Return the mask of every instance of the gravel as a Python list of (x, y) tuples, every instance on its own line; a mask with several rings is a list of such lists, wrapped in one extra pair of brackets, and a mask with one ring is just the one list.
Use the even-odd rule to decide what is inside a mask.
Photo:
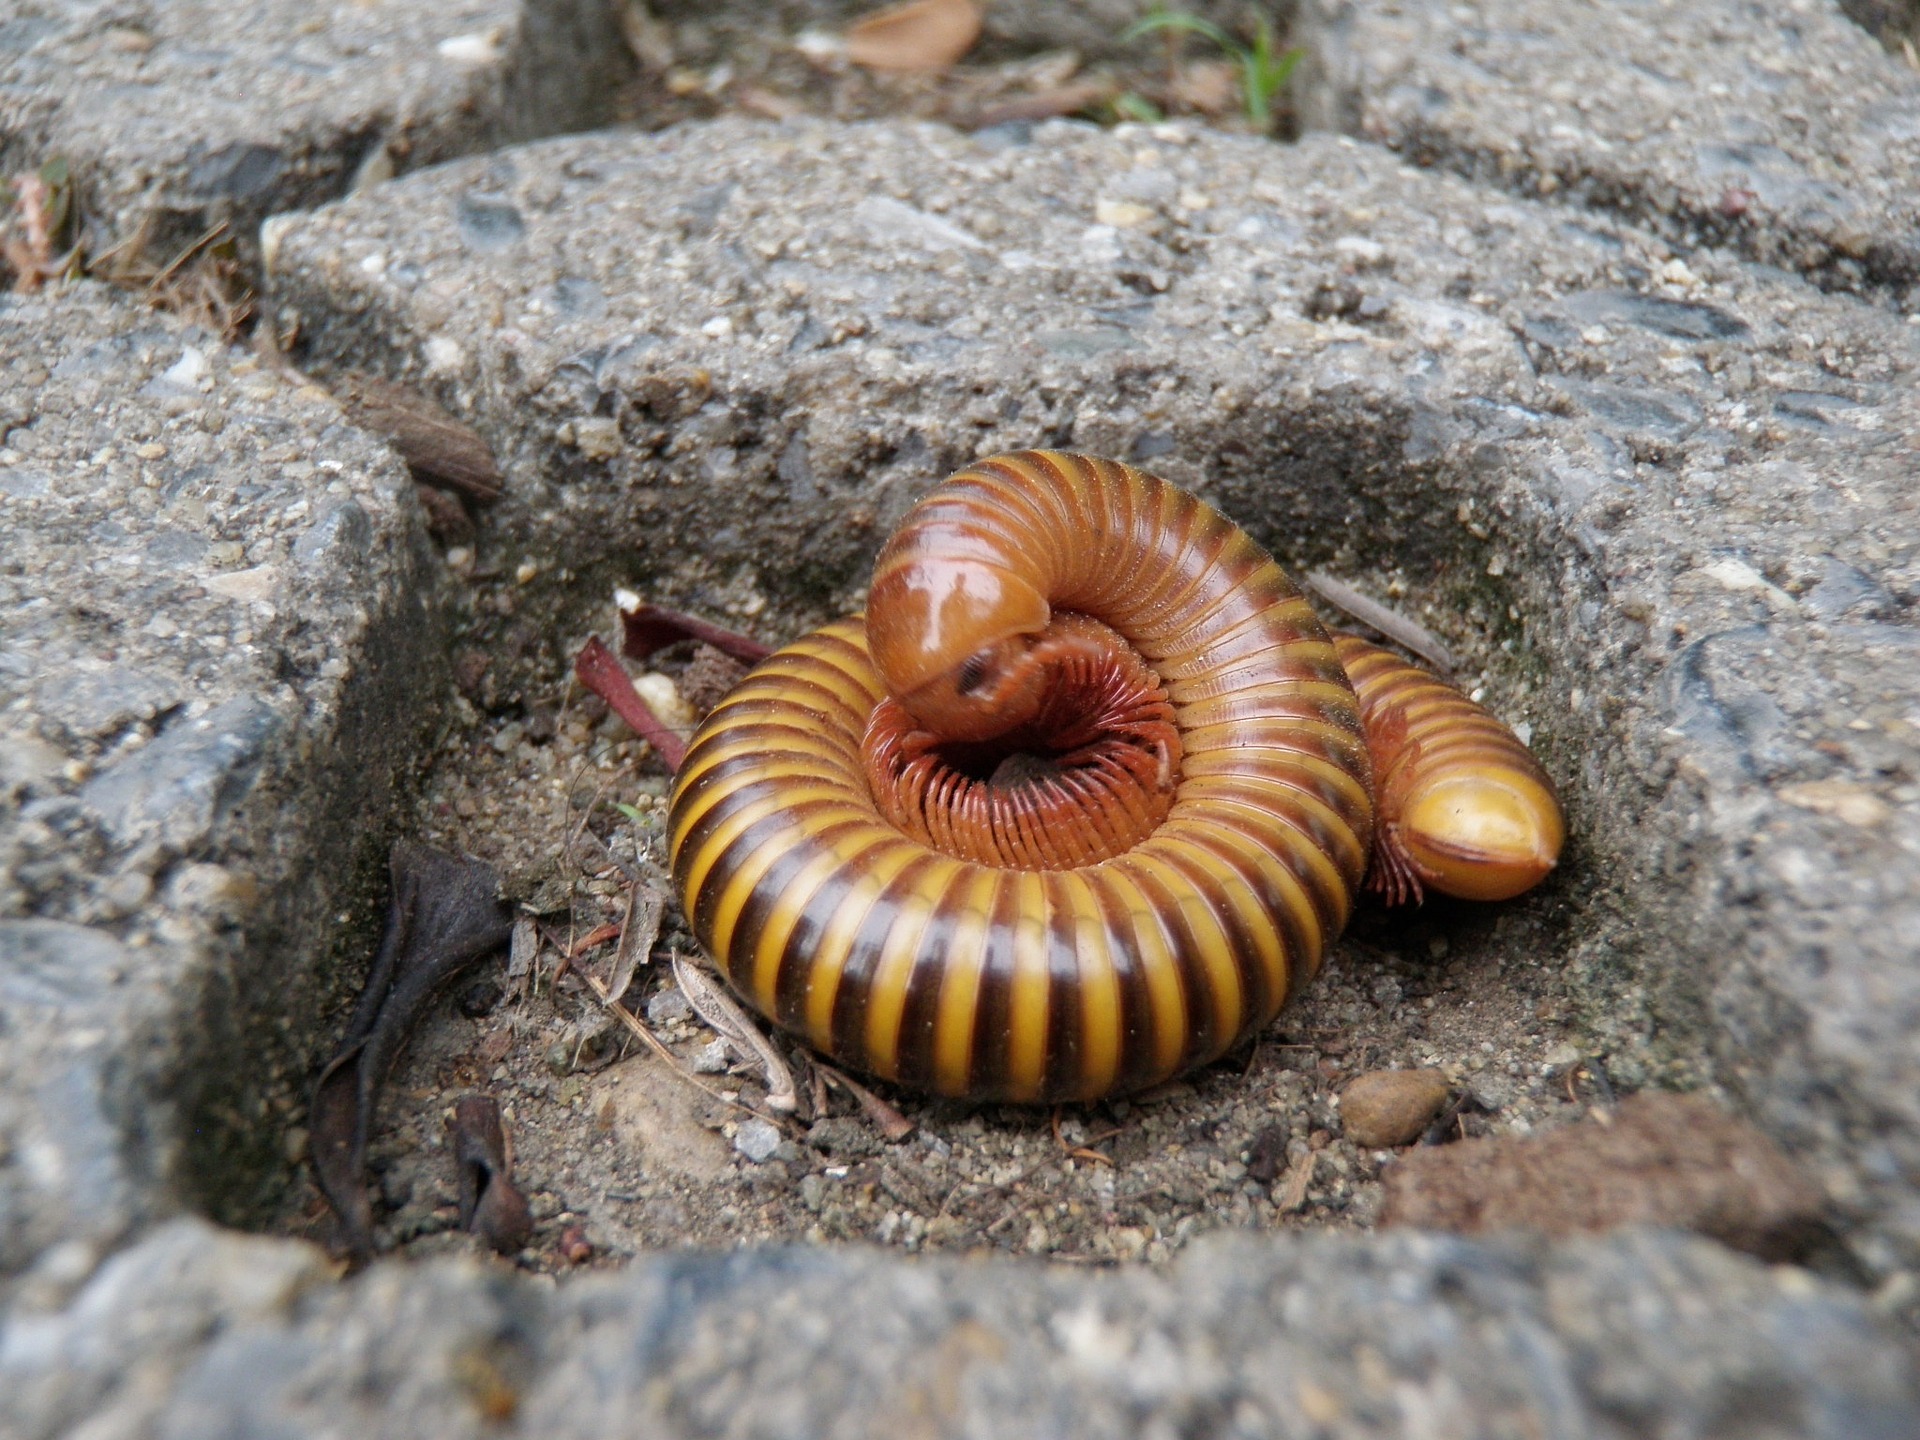
[[(521, 145), (380, 184), (383, 174), (592, 114), (622, 53), (598, 6), (327, 12), (258, 5), (216, 65), (185, 11), (24, 9), (0, 26), (9, 169), (67, 150), (93, 213), (123, 231), (154, 206), (176, 237), (370, 185), (347, 202), (273, 220), (259, 240), (271, 326), (321, 380), (350, 365), (424, 388), (493, 443), (509, 488), (476, 530), (429, 547), (405, 472), (309, 382), (91, 285), (0, 308), (0, 1202), (0, 1380), (13, 1433), (736, 1433), (1910, 1435), (1920, 1426), (1911, 1330), (1920, 1302), (1920, 688), (1911, 77), (1824, 8), (1310, 7), (1324, 65), (1298, 96), (1350, 131), (1290, 147), (1176, 126), (716, 124)], [(1567, 792), (1575, 840), (1555, 880), (1515, 906), (1361, 915), (1312, 990), (1252, 1047), (1157, 1093), (1051, 1115), (887, 1097), (906, 1124), (801, 1070), (801, 1115), (767, 1112), (762, 1081), (668, 998), (672, 918), (629, 997), (661, 1048), (635, 1045), (554, 962), (659, 864), (664, 775), (565, 674), (617, 584), (779, 640), (852, 606), (887, 525), (931, 482), (980, 453), (1041, 443), (1119, 454), (1201, 490), (1297, 567), (1323, 570), (1420, 619), (1459, 657), (1458, 680), (1527, 731)], [(1463, 1102), (1454, 1133), (1570, 1143), (1624, 1092), (1694, 1088), (1753, 1121), (1811, 1173), (1830, 1235), (1813, 1272), (1664, 1232), (1545, 1242), (1370, 1232), (1398, 1157), (1343, 1136), (1334, 1099), (1353, 1074), (1436, 1069)], [(310, 1244), (223, 1232), (180, 1210), (314, 1235), (299, 1092), (336, 1031), (374, 930), (380, 858), (395, 828), (493, 860), (549, 933), (532, 964), (482, 973), (429, 1017), (376, 1119), (370, 1181), (389, 1259), (342, 1285)], [(536, 1231), (514, 1261), (478, 1263), (458, 1232), (441, 1110), (477, 1086), (501, 1099)], [(747, 11), (661, 6), (683, 60)], [(995, 10), (1004, 53), (1049, 42), (1026, 5)], [(713, 689), (712, 659), (670, 653), (659, 668), (690, 697)]]

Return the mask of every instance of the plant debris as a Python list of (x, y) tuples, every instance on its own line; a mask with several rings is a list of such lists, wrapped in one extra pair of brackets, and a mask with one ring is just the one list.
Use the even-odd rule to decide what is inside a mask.
[(765, 1104), (771, 1109), (790, 1114), (797, 1109), (798, 1099), (791, 1071), (782, 1057), (733, 999), (706, 974), (675, 951), (672, 955), (673, 977), (695, 1013), (738, 1051), (742, 1059), (757, 1064), (763, 1072), (768, 1092)]
[(1320, 571), (1307, 571), (1303, 578), (1310, 589), (1358, 623), (1371, 629), (1384, 638), (1399, 645), (1434, 668), (1443, 679), (1453, 670), (1453, 658), (1444, 643), (1423, 625), (1371, 599), (1352, 587)]
[(911, 0), (861, 19), (846, 31), (847, 56), (855, 63), (875, 70), (893, 71), (943, 70), (959, 61), (976, 43), (983, 23), (980, 9), (972, 0)]
[(497, 1100), (490, 1095), (473, 1093), (460, 1097), (448, 1122), (448, 1133), (457, 1169), (459, 1228), (480, 1238), (500, 1255), (511, 1255), (522, 1249), (533, 1234), (534, 1223), (530, 1204), (512, 1182), (512, 1156)]
[(635, 689), (631, 678), (614, 655), (598, 637), (590, 637), (575, 658), (575, 675), (583, 686), (606, 701), (609, 707), (643, 739), (651, 744), (669, 771), (677, 771), (685, 755), (686, 742), (659, 719)]
[(645, 602), (622, 591), (616, 595), (622, 626), (621, 652), (626, 658), (643, 661), (673, 644), (689, 640), (703, 643), (747, 665), (757, 665), (773, 653), (773, 648), (739, 633), (688, 614)]
[(329, 381), (327, 386), (354, 423), (389, 440), (418, 482), (454, 493), (479, 506), (499, 500), (506, 483), (489, 446), (476, 430), (453, 416), (432, 397), (414, 388), (358, 371), (347, 371)]
[(73, 236), (76, 229), (70, 172), (65, 160), (54, 157), (35, 169), (18, 173), (0, 183), (0, 258), (13, 271), (12, 290), (23, 295), (35, 292), (48, 280), (78, 275), (81, 249)]
[(627, 993), (637, 966), (648, 959), (661, 928), (666, 898), (665, 890), (655, 884), (637, 880), (629, 886), (627, 908), (619, 931), (613, 971), (608, 980), (606, 1003), (610, 1005), (621, 1001)]
[(372, 1211), (365, 1185), (366, 1146), (380, 1087), (428, 1002), (455, 974), (508, 941), (511, 925), (498, 897), (498, 878), (490, 865), (457, 858), (423, 844), (399, 841), (390, 852), (391, 899), (382, 943), (338, 1049), (317, 1080), (310, 1118), (310, 1144), (316, 1178), (338, 1221), (345, 1250), (356, 1265), (372, 1259)]

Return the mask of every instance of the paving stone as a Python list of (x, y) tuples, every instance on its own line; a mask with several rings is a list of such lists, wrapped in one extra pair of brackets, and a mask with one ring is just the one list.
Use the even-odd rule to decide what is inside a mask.
[[(1682, 258), (1659, 236), (1601, 215), (1503, 199), (1350, 140), (1316, 136), (1292, 150), (1168, 129), (1049, 127), (974, 138), (911, 128), (721, 125), (661, 135), (564, 140), (454, 166), (269, 229), (275, 296), (307, 317), (314, 364), (370, 364), (438, 386), (489, 432), (516, 481), (492, 522), (501, 565), (546, 577), (520, 589), (516, 626), (549, 636), (538, 669), (560, 674), (584, 611), (614, 583), (749, 613), (771, 598), (785, 617), (852, 608), (877, 540), (917, 492), (980, 453), (1040, 442), (1141, 458), (1219, 502), (1291, 561), (1364, 577), (1386, 566), (1420, 590), (1423, 619), (1487, 655), (1498, 686), (1570, 789), (1576, 842), (1558, 897), (1574, 907), (1561, 957), (1590, 1001), (1588, 1023), (1626, 1084), (1725, 1079), (1789, 1148), (1813, 1156), (1878, 1269), (1920, 1258), (1920, 989), (1909, 938), (1920, 930), (1919, 518), (1910, 477), (1920, 420), (1917, 333), (1883, 310), (1712, 251)], [(476, 193), (515, 217), (506, 243), (467, 220)], [(1125, 227), (1098, 218), (1115, 201), (1139, 207)]]
[[(1679, 123), (1766, 174), (1716, 172), (1699, 154), (1615, 144), (1618, 60), (1581, 135), (1447, 131), (1447, 165), (1551, 201), (1517, 199), (1325, 134), (1292, 151), (1170, 128), (717, 126), (533, 145), (416, 176), (267, 231), (274, 304), (298, 312), (315, 371), (355, 364), (422, 384), (490, 435), (510, 479), (474, 572), (517, 576), (511, 614), (480, 614), (474, 636), (515, 686), (548, 688), (615, 583), (786, 629), (850, 607), (888, 523), (939, 475), (988, 450), (1051, 442), (1132, 457), (1203, 491), (1295, 563), (1402, 590), (1566, 776), (1576, 843), (1534, 911), (1558, 927), (1553, 953), (1583, 1004), (1581, 1045), (1626, 1085), (1717, 1080), (1823, 1181), (1841, 1238), (1896, 1310), (1920, 1265), (1920, 660), (1916, 336), (1887, 305), (1912, 278), (1906, 84), (1820, 10), (1773, 18), (1712, 9), (1533, 16), (1540, 75), (1668, 35)], [(1903, 1438), (1920, 1427), (1912, 1348), (1845, 1288), (1675, 1236), (1632, 1234), (1548, 1246), (1399, 1235), (1242, 1238), (1198, 1244), (1170, 1271), (1088, 1272), (814, 1249), (657, 1257), (560, 1286), (475, 1264), (382, 1265), (339, 1287), (311, 1248), (158, 1220), (188, 1203), (234, 1218), (286, 1162), (274, 1137), (326, 1035), (340, 910), (373, 891), (390, 775), (424, 747), (411, 723), (443, 683), (439, 588), (400, 469), (318, 395), (199, 335), (90, 290), (0, 308), (0, 317), (0, 1267), (0, 1381), (12, 1434), (245, 1434), (714, 1433), (1819, 1435)], [(344, 184), (346, 158), (311, 190), (255, 183), (300, 145), (246, 131), (188, 217), (306, 203)], [(19, 66), (140, 41), (61, 7), (0, 28)], [(8, 157), (33, 158), (69, 107), (56, 66), (1, 94)], [(1426, 45), (1423, 66), (1456, 38), (1491, 71), (1516, 22)], [(1327, 39), (1360, 54), (1382, 11)], [(1708, 228), (1731, 187), (1754, 198)]]
[(318, 1290), (319, 1256), (307, 1246), (237, 1238), (185, 1220), (159, 1230), (64, 1296), (51, 1281), (0, 1330), (0, 1374), (20, 1440), (56, 1436), (85, 1416), (91, 1433), (190, 1436), (241, 1434), (441, 1437), (513, 1432), (554, 1436), (856, 1436), (910, 1434), (1076, 1437), (1225, 1433), (1287, 1437), (1536, 1434), (1573, 1437), (1788, 1435), (1814, 1440), (1903, 1440), (1920, 1426), (1920, 1396), (1903, 1338), (1858, 1302), (1791, 1269), (1771, 1271), (1705, 1242), (1651, 1231), (1552, 1247), (1403, 1235), (1371, 1239), (1326, 1235), (1202, 1241), (1170, 1271), (1075, 1272), (1010, 1262), (904, 1261), (869, 1250), (765, 1250), (642, 1258), (620, 1274), (554, 1286), (471, 1262), (382, 1268), (342, 1287)]
[(1683, 244), (1727, 245), (1842, 288), (1882, 286), (1909, 311), (1920, 304), (1920, 74), (1893, 58), (1827, 0), (1653, 0), (1575, 7), (1542, 0), (1408, 0), (1390, 5), (1309, 0), (1300, 7), (1296, 36), (1314, 53), (1299, 94), (1307, 123), (1377, 139), (1416, 160), (1464, 173), (1495, 187), (1625, 213)]
[(56, 1241), (104, 1245), (129, 1226), (190, 1201), (241, 1214), (247, 1192), (284, 1174), (262, 1118), (304, 1088), (316, 1038), (309, 1023), (341, 981), (321, 964), (336, 944), (336, 911), (365, 904), (355, 866), (378, 866), (395, 780), (434, 723), (444, 640), (410, 479), (386, 447), (348, 426), (324, 392), (102, 288), (83, 284), (56, 297), (7, 300), (0, 311), (0, 749), (11, 756), (0, 792), (0, 1163), (0, 1274), (19, 1269)]
[(263, 215), (340, 195), (359, 177), (364, 182), (486, 146), (601, 122), (627, 63), (609, 6), (581, 0), (460, 0), (456, 3), (307, 4), (294, 0), (189, 0), (139, 7), (20, 0), (0, 23), (0, 151), (8, 174), (61, 154), (72, 164), (86, 206), (112, 237), (131, 238), (147, 223), (162, 258), (222, 218), (247, 245)]

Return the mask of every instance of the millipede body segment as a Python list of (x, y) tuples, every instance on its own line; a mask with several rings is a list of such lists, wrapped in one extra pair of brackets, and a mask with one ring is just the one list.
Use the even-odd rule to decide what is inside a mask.
[(1393, 653), (1351, 635), (1338, 634), (1335, 647), (1359, 697), (1373, 763), (1376, 809), (1375, 861), (1368, 883), (1393, 903), (1420, 898), (1425, 887), (1465, 899), (1501, 901), (1535, 886), (1556, 865), (1565, 834), (1563, 814), (1552, 782), (1526, 746), (1503, 722), (1459, 691)]
[(1373, 842), (1370, 761), (1356, 696), (1328, 635), (1287, 577), (1246, 534), (1185, 491), (1117, 462), (1045, 451), (985, 459), (938, 486), (910, 512), (877, 561), (867, 615), (832, 624), (775, 653), (714, 709), (692, 740), (671, 797), (672, 869), (693, 930), (742, 996), (837, 1061), (920, 1090), (979, 1099), (1056, 1102), (1140, 1089), (1216, 1057), (1269, 1020), (1316, 968), (1350, 912)]

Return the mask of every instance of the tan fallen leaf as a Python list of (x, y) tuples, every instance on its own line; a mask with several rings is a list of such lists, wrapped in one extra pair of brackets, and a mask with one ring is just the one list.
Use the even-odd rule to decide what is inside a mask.
[(853, 62), (876, 70), (895, 71), (939, 70), (948, 67), (963, 57), (978, 39), (983, 15), (974, 0), (914, 0), (870, 15), (849, 28), (846, 35), (847, 55)]
[(1295, 1213), (1305, 1207), (1308, 1193), (1317, 1165), (1318, 1153), (1310, 1151), (1293, 1162), (1283, 1176), (1275, 1200), (1276, 1208), (1283, 1214)]

